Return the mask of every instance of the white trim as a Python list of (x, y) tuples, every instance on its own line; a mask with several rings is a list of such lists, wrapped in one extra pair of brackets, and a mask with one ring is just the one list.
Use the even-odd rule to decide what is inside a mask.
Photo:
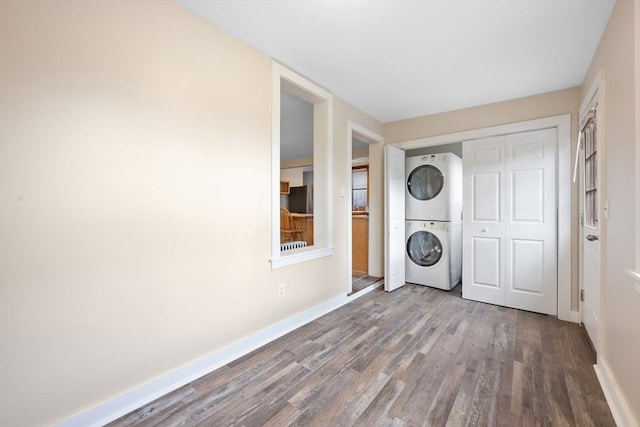
[(618, 427), (632, 427), (640, 425), (640, 420), (634, 420), (633, 414), (628, 403), (625, 399), (624, 394), (620, 390), (606, 362), (600, 358), (598, 364), (593, 366), (611, 412)]
[[(272, 176), (271, 196), (272, 212), (271, 224), (272, 228), (271, 239), (272, 269), (273, 267), (274, 255), (280, 255), (280, 249), (279, 244), (280, 240), (279, 217), (275, 217), (275, 206), (280, 207), (280, 140), (281, 100), (280, 84), (281, 74), (280, 66), (274, 62), (272, 66), (272, 135), (271, 154)], [(273, 123), (278, 123), (278, 126), (274, 126)]]
[(334, 215), (333, 208), (333, 137), (334, 133), (333, 120), (333, 98), (331, 94), (329, 94), (327, 100), (327, 118), (326, 153), (326, 210), (325, 214), (326, 222), (326, 232), (325, 243), (328, 248), (333, 248), (333, 219)]
[(557, 242), (558, 250), (557, 282), (558, 288), (558, 319), (568, 321), (572, 320), (571, 300), (572, 282), (572, 272), (571, 245), (572, 241), (571, 226), (571, 161), (570, 157), (571, 151), (571, 116), (567, 114), (564, 118), (564, 124), (558, 124), (558, 176), (558, 192), (557, 196), (558, 206), (557, 226), (558, 230)]
[(565, 114), (556, 116), (472, 130), (449, 134), (404, 141), (389, 145), (405, 150), (465, 141), (526, 131), (553, 128), (557, 128), (558, 132), (558, 270), (558, 318), (567, 321), (575, 321), (575, 315), (571, 308), (571, 163), (570, 158), (571, 136), (571, 114)]
[(489, 127), (453, 133), (398, 142), (389, 145), (406, 150), (459, 142), (520, 132), (534, 130), (546, 129), (561, 126), (566, 126), (570, 132), (570, 113), (556, 116)]
[[(373, 143), (384, 143), (384, 138), (380, 135), (348, 119), (347, 124), (346, 167), (345, 174), (345, 191), (346, 227), (346, 253), (347, 257), (346, 272), (347, 294), (351, 293), (353, 289), (352, 270), (353, 261), (352, 252), (352, 183), (351, 177), (352, 169), (352, 142), (354, 131), (366, 137)], [(369, 220), (369, 234), (371, 237), (371, 223)], [(370, 186), (366, 191), (371, 192)], [(372, 261), (369, 259), (369, 266)], [(368, 143), (370, 141), (363, 141)]]
[(347, 125), (346, 156), (345, 185), (344, 187), (346, 222), (346, 291), (349, 295), (353, 290), (353, 279), (352, 275), (353, 265), (353, 261), (352, 216), (352, 156), (353, 146), (352, 141), (353, 137), (354, 123), (348, 120)]
[(333, 255), (334, 249), (333, 247), (320, 248), (316, 249), (312, 247), (308, 249), (300, 249), (300, 252), (292, 251), (288, 251), (287, 255), (271, 259), (271, 265), (273, 269), (279, 268), (300, 263)]
[(104, 425), (121, 417), (164, 395), (181, 387), (257, 349), (294, 330), (382, 286), (382, 281), (376, 285), (350, 296), (341, 294), (311, 308), (281, 321), (257, 332), (239, 341), (213, 352), (206, 356), (180, 368), (158, 377), (151, 381), (122, 394), (104, 403), (84, 411), (61, 423), (59, 427), (96, 427)]
[(597, 98), (600, 98), (598, 94), (601, 84), (604, 80), (604, 72), (601, 68), (597, 73), (593, 80), (591, 85), (584, 98), (579, 109), (579, 124), (583, 122), (581, 121), (587, 116), (588, 110)]
[[(271, 268), (274, 269), (333, 255), (333, 109), (333, 95), (318, 85), (272, 60), (272, 142), (271, 159), (272, 171), (271, 202), (272, 206), (271, 229)], [(296, 95), (314, 104), (326, 104), (326, 128), (324, 132), (326, 140), (325, 154), (324, 183), (325, 190), (324, 211), (321, 217), (325, 224), (314, 223), (314, 245), (308, 248), (282, 254), (280, 248), (279, 209), (280, 205), (280, 191), (279, 187), (280, 177), (280, 93), (283, 78), (286, 82), (287, 89)], [(324, 230), (324, 235), (318, 235), (319, 229)]]
[[(348, 119), (347, 124), (350, 131), (354, 131), (362, 135), (368, 139), (373, 141), (362, 141), (369, 144), (373, 143), (374, 144), (384, 142), (384, 137), (373, 131)], [(352, 133), (349, 134), (352, 136)]]

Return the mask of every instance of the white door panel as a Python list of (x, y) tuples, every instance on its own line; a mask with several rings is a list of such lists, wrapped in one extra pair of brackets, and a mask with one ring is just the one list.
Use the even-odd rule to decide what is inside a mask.
[(536, 223), (540, 224), (544, 222), (544, 205), (543, 201), (544, 191), (544, 169), (530, 169), (526, 170), (513, 171), (511, 176), (512, 190), (510, 195), (511, 201), (511, 221), (515, 223)]
[(599, 340), (598, 327), (599, 322), (600, 280), (600, 250), (598, 241), (591, 241), (587, 240), (587, 236), (592, 235), (598, 236), (598, 229), (583, 227), (583, 241), (584, 247), (583, 276), (583, 294), (582, 321), (596, 350), (598, 349)]
[(506, 306), (553, 315), (557, 315), (557, 257), (556, 178), (556, 149), (557, 133), (556, 129), (543, 130), (507, 135), (506, 140), (506, 161), (505, 166), (507, 179), (505, 187), (507, 192), (506, 233), (506, 282)]
[(471, 176), (472, 184), (472, 215), (474, 222), (488, 222), (499, 223), (501, 210), (500, 205), (501, 197), (500, 193), (502, 174), (501, 172), (486, 172), (482, 173), (476, 173)]
[(502, 220), (504, 209), (504, 137), (496, 137), (463, 143), (463, 168), (464, 172), (463, 199), (464, 220), (463, 225), (463, 298), (501, 305), (504, 305), (504, 268), (502, 260), (504, 259), (504, 225)]
[(556, 171), (556, 149), (557, 133), (555, 128), (463, 142), (464, 180), (464, 199), (463, 264), (463, 297), (469, 299), (549, 314), (557, 314)]
[(394, 147), (385, 146), (385, 246), (385, 291), (392, 291), (404, 285), (405, 281), (405, 192), (404, 186), (405, 172), (405, 151)]
[[(500, 165), (503, 160), (503, 147), (490, 144), (482, 144), (482, 146), (477, 146), (472, 152), (472, 156), (471, 163), (476, 167), (486, 166), (490, 167)], [(503, 141), (503, 137), (496, 137), (494, 138), (487, 138), (487, 140)]]
[(474, 285), (496, 288), (500, 289), (500, 257), (500, 247), (501, 239), (497, 238), (477, 237), (472, 237), (472, 244), (473, 245), (472, 252), (473, 256), (472, 263), (472, 276)]
[(512, 277), (510, 277), (511, 291), (532, 294), (536, 296), (542, 295), (544, 290), (543, 282), (544, 276), (544, 241), (540, 240), (536, 241), (532, 240), (511, 239), (510, 258), (510, 270), (512, 273)]

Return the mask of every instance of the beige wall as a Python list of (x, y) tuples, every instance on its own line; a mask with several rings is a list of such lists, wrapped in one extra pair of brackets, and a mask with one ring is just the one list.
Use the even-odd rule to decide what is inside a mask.
[[(335, 255), (278, 270), (270, 269), (271, 173), (271, 60), (171, 2), (23, 2), (0, 2), (0, 244), (0, 383), (0, 425), (52, 425), (301, 311), (346, 292), (346, 207), (339, 190), (346, 183), (346, 122), (349, 118), (381, 134), (383, 126), (338, 99), (335, 106), (334, 189)], [(277, 299), (277, 284), (286, 282), (286, 298)]]
[[(4, 350), (0, 356), (0, 425), (52, 425), (290, 316), (346, 292), (346, 222), (350, 210), (340, 192), (348, 182), (347, 119), (385, 136), (387, 143), (570, 113), (574, 124), (581, 95), (579, 88), (383, 125), (336, 98), (334, 108), (334, 256), (276, 270), (270, 270), (270, 162), (271, 124), (271, 60), (170, 2), (0, 2), (0, 310), (0, 335)], [(640, 357), (638, 346), (629, 345), (633, 325), (640, 325), (638, 299), (631, 298), (629, 281), (619, 268), (632, 266), (632, 190), (628, 196), (629, 162), (633, 160), (632, 77), (631, 1), (618, 2), (584, 86), (601, 66), (607, 74), (607, 183), (611, 210), (606, 243), (605, 324), (604, 356), (633, 407), (640, 408), (636, 362)], [(370, 148), (371, 221), (379, 266), (382, 273), (382, 143)], [(286, 298), (277, 299), (277, 284), (286, 283)], [(242, 188), (254, 188), (251, 198), (239, 195)]]
[(365, 148), (361, 148), (352, 150), (352, 159), (362, 158), (370, 156), (369, 155), (369, 148), (367, 147)]
[[(502, 102), (490, 104), (410, 119), (387, 123), (384, 126), (385, 143), (389, 144), (404, 141), (465, 131), (530, 120), (569, 113), (572, 115), (572, 124), (574, 124), (579, 106), (580, 88), (575, 88), (558, 91)], [(572, 141), (575, 140), (575, 129), (572, 129)]]
[[(389, 123), (384, 124), (385, 143), (393, 143), (501, 125), (571, 113), (571, 142), (577, 139), (577, 118), (581, 95), (581, 87), (568, 89), (502, 102)], [(572, 310), (578, 311), (578, 237), (578, 226), (577, 222), (572, 221), (571, 231), (572, 239)], [(572, 198), (571, 204), (572, 210), (572, 218), (577, 217), (578, 207), (578, 196), (576, 184), (571, 184)], [(575, 157), (574, 143), (572, 142), (571, 159), (572, 165)]]
[(604, 75), (605, 108), (599, 108), (599, 114), (604, 114), (605, 138), (604, 142), (605, 174), (605, 193), (603, 197), (609, 201), (609, 218), (604, 221), (604, 277), (600, 331), (602, 339), (598, 363), (607, 367), (611, 372), (635, 417), (636, 423), (640, 421), (640, 296), (634, 290), (634, 281), (625, 274), (625, 268), (633, 268), (635, 260), (635, 190), (634, 186), (635, 154), (635, 104), (634, 94), (635, 76), (640, 70), (634, 70), (634, 2), (629, 0), (619, 0), (616, 4), (585, 79), (583, 90), (584, 97), (600, 69)]

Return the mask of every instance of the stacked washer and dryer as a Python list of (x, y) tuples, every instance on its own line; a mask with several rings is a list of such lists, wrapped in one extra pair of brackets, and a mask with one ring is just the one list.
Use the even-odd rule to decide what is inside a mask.
[(462, 222), (463, 172), (462, 159), (452, 153), (441, 153), (410, 157), (406, 158), (406, 185), (405, 189), (406, 229), (406, 282), (448, 290), (455, 287), (461, 281), (462, 265)]

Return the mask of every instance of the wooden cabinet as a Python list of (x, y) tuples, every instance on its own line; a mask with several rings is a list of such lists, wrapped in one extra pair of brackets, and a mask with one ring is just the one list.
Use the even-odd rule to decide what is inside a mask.
[(304, 236), (308, 246), (312, 246), (314, 242), (314, 234), (313, 219), (313, 215), (312, 215), (305, 217), (305, 228), (304, 226), (305, 231)]
[(290, 182), (288, 181), (280, 181), (280, 194), (290, 194)]
[(368, 236), (369, 232), (368, 227), (368, 215), (354, 215), (352, 218), (352, 270), (359, 273), (368, 274)]

